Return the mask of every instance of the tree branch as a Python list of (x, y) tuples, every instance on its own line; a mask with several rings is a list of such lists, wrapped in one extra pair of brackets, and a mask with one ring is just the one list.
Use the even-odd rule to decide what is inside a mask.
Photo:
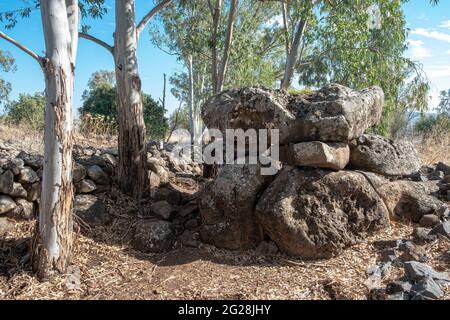
[(43, 60), (44, 58), (38, 55), (34, 52), (25, 46), (21, 44), (12, 38), (8, 36), (4, 33), (0, 31), (0, 38), (2, 38), (14, 45), (29, 55), (37, 61), (42, 68), (43, 66)]
[(137, 26), (136, 31), (138, 39), (140, 35), (143, 30), (144, 30), (151, 18), (155, 15), (161, 10), (168, 6), (172, 1), (173, 0), (163, 0), (158, 4), (149, 12), (143, 18), (139, 23)]
[(112, 55), (114, 51), (114, 47), (99, 39), (89, 34), (80, 32), (79, 35), (80, 38), (83, 38), (91, 41), (103, 47), (108, 50)]

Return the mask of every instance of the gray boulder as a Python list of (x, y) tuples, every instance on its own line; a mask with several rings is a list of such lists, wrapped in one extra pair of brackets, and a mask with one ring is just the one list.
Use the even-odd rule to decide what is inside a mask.
[(20, 218), (29, 220), (35, 218), (36, 212), (36, 208), (33, 202), (30, 202), (24, 199), (16, 199), (17, 206), (19, 209), (19, 216)]
[(86, 177), (87, 173), (85, 167), (82, 165), (78, 163), (74, 163), (73, 168), (73, 173), (72, 171), (73, 177), (73, 182), (76, 183), (77, 183)]
[(430, 233), (430, 234), (434, 235), (438, 235), (439, 234), (444, 236), (450, 239), (450, 220), (440, 223), (433, 228)]
[(280, 161), (287, 164), (292, 165), (311, 167), (325, 168), (337, 170), (343, 170), (349, 161), (349, 148), (347, 144), (343, 143), (326, 143), (318, 141), (314, 141), (312, 142), (303, 142), (286, 146), (280, 148)]
[(7, 170), (0, 175), (0, 193), (8, 194), (12, 192), (14, 188), (14, 175), (11, 170)]
[(91, 180), (89, 179), (83, 179), (77, 183), (76, 186), (76, 192), (78, 193), (85, 194), (90, 193), (96, 190), (97, 188), (96, 184)]
[(372, 232), (385, 228), (389, 225), (388, 211), (374, 189), (363, 175), (359, 173), (346, 171), (334, 172), (319, 170), (292, 168), (285, 168), (270, 185), (262, 195), (256, 207), (256, 216), (265, 231), (281, 250), (289, 254), (305, 258), (328, 258), (334, 256), (344, 248), (359, 242)]
[(14, 230), (14, 224), (5, 217), (0, 217), (0, 236), (2, 236), (5, 234)]
[(429, 266), (424, 263), (414, 261), (404, 262), (405, 276), (411, 281), (419, 281), (427, 277), (431, 278), (440, 284), (446, 284), (450, 282), (450, 278), (447, 272), (437, 272)]
[(175, 208), (170, 204), (168, 202), (163, 200), (164, 201), (158, 201), (154, 203), (151, 204), (150, 209), (151, 213), (155, 216), (161, 219), (166, 220), (171, 220), (176, 212)]
[(40, 198), (41, 190), (41, 184), (38, 182), (36, 183), (25, 186), (26, 192), (27, 190), (27, 195), (26, 199), (31, 202), (36, 201)]
[(3, 214), (8, 212), (11, 211), (17, 207), (16, 203), (14, 201), (10, 196), (4, 195), (0, 195), (0, 214)]
[(198, 197), (199, 208), (201, 217), (200, 235), (202, 240), (217, 247), (233, 250), (244, 250), (256, 247), (263, 238), (262, 228), (258, 225), (254, 212), (254, 208), (259, 192), (272, 180), (272, 176), (264, 176), (260, 175), (260, 165), (225, 165), (219, 170), (217, 178), (213, 181), (208, 182), (203, 188)]
[(13, 186), (13, 190), (8, 194), (15, 198), (26, 198), (27, 196), (27, 192), (23, 186), (19, 183), (14, 182)]
[(18, 179), (20, 183), (24, 183), (28, 184), (38, 182), (39, 180), (39, 178), (37, 174), (33, 169), (29, 167), (26, 167), (22, 169), (21, 168), (20, 173)]
[(202, 109), (202, 118), (209, 129), (220, 129), (223, 133), (227, 129), (279, 129), (280, 141), (282, 145), (307, 141), (346, 142), (356, 138), (363, 134), (366, 129), (379, 123), (383, 106), (384, 95), (382, 89), (378, 87), (373, 87), (360, 91), (355, 91), (337, 84), (329, 84), (315, 93), (304, 95), (290, 95), (281, 91), (255, 87), (226, 90), (207, 101)]
[(437, 300), (443, 297), (444, 293), (440, 286), (430, 277), (425, 277), (412, 286), (411, 291), (412, 296), (411, 300)]
[(87, 170), (87, 174), (96, 184), (103, 185), (109, 185), (111, 182), (110, 178), (103, 170), (100, 166), (96, 165), (91, 165)]
[(148, 221), (140, 222), (136, 227), (134, 235), (132, 244), (135, 249), (144, 252), (153, 253), (157, 253), (164, 252), (170, 249), (174, 243), (175, 239), (175, 236), (172, 224), (170, 222), (158, 220), (159, 221)]
[(376, 173), (388, 176), (402, 176), (409, 175), (419, 170), (421, 166), (421, 161), (412, 143), (405, 141), (394, 141), (380, 136), (372, 135), (364, 135), (356, 140), (355, 144), (350, 146), (350, 161), (349, 165), (353, 168)]
[(90, 226), (100, 226), (108, 224), (110, 221), (110, 217), (107, 209), (103, 201), (95, 196), (91, 195), (76, 195), (74, 199), (74, 210), (76, 217), (81, 220), (81, 225), (86, 224)]

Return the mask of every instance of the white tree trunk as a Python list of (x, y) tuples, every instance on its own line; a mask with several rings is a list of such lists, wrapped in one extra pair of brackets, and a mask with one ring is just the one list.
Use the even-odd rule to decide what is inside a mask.
[(192, 57), (190, 54), (187, 59), (188, 79), (189, 83), (188, 90), (188, 97), (189, 119), (190, 125), (191, 141), (192, 146), (194, 143), (195, 128), (194, 113), (194, 89), (193, 68), (193, 64)]
[(295, 64), (298, 58), (299, 49), (302, 41), (307, 24), (307, 20), (303, 19), (299, 21), (296, 29), (293, 42), (288, 56), (287, 57), (285, 69), (284, 77), (281, 84), (281, 89), (286, 91), (290, 87), (294, 73)]
[(77, 23), (78, 19), (74, 19), (73, 14), (78, 15), (78, 7), (71, 6), (71, 11), (72, 18), (69, 18), (65, 0), (41, 0), (40, 6), (46, 47), (46, 57), (43, 64), (46, 86), (45, 134), (44, 138), (45, 144), (42, 190), (37, 230), (33, 244), (33, 268), (41, 278), (47, 278), (56, 272), (64, 272), (69, 262), (73, 242), (72, 207), (73, 194), (72, 175), (72, 106), (74, 71), (76, 49), (73, 45), (71, 30), (74, 30), (74, 26), (69, 24), (69, 20), (73, 23)]
[(145, 192), (147, 184), (147, 155), (145, 143), (145, 126), (143, 114), (143, 107), (141, 93), (141, 82), (138, 71), (137, 54), (136, 56), (138, 38), (135, 20), (135, 5), (134, 0), (116, 0), (116, 22), (114, 54), (116, 79), (117, 85), (117, 105), (119, 117), (119, 165), (118, 180), (121, 190), (128, 195), (138, 198)]

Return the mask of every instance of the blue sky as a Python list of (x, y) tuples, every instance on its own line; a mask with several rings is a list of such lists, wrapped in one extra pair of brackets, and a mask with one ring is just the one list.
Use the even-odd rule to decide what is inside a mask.
[[(437, 105), (439, 91), (450, 89), (450, 0), (442, 0), (438, 6), (432, 7), (427, 0), (413, 0), (404, 5), (406, 20), (410, 29), (408, 57), (422, 63), (432, 85), (432, 106)], [(182, 67), (173, 56), (168, 55), (153, 46), (150, 42), (148, 32), (144, 32), (141, 37), (138, 50), (140, 74), (142, 79), (144, 92), (151, 94), (156, 99), (162, 97), (163, 83), (163, 73), (169, 75), (177, 71), (181, 71)], [(80, 39), (76, 73), (74, 106), (76, 110), (81, 104), (81, 96), (91, 74), (99, 69), (114, 70), (112, 57), (105, 49), (84, 39)], [(15, 73), (1, 74), (3, 78), (12, 83), (13, 87), (12, 98), (14, 99), (22, 92), (33, 93), (44, 89), (43, 77), (39, 67), (35, 61), (5, 41), (0, 38), (0, 47), (12, 53), (16, 59), (17, 69)], [(43, 38), (39, 11), (34, 11), (29, 19), (23, 20), (12, 30), (6, 32), (41, 55), (43, 51)], [(91, 22), (91, 33), (112, 45), (112, 33), (114, 29), (113, 0), (107, 0), (110, 10), (103, 20)], [(138, 20), (149, 10), (153, 7), (153, 1), (145, 0), (136, 0)], [(0, 0), (0, 12), (16, 9), (23, 5), (23, 1), (11, 0)], [(168, 89), (167, 106), (169, 112), (175, 109), (178, 104), (174, 97), (170, 94), (170, 85)]]

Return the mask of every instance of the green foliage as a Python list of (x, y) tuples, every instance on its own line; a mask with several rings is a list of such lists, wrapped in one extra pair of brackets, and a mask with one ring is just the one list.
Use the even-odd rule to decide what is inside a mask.
[[(107, 71), (98, 71), (93, 74), (88, 83), (88, 89), (83, 94), (83, 104), (79, 109), (81, 119), (96, 124), (102, 123), (102, 126), (109, 128), (116, 132), (118, 118), (116, 96), (116, 88), (114, 87), (113, 74)], [(144, 113), (144, 119), (147, 129), (147, 134), (152, 138), (163, 138), (168, 127), (167, 120), (164, 116), (165, 109), (149, 95), (142, 93)]]
[(6, 110), (6, 120), (12, 122), (16, 124), (23, 124), (28, 126), (34, 129), (43, 129), (45, 126), (45, 122), (44, 118), (46, 101), (44, 93), (35, 93), (34, 95), (26, 94), (20, 94), (18, 101), (13, 101), (8, 103), (5, 108)]
[(422, 134), (439, 133), (446, 133), (450, 132), (450, 89), (447, 91), (442, 91), (440, 94), (440, 103), (436, 109), (437, 113), (434, 115), (422, 114), (420, 119), (415, 126), (415, 130)]
[[(0, 70), (4, 72), (16, 71), (15, 70), (15, 66), (13, 57), (7, 52), (6, 52), (1, 49), (0, 50)], [(12, 88), (10, 83), (1, 78), (0, 79), (0, 106), (8, 101), (9, 93), (10, 93)]]

